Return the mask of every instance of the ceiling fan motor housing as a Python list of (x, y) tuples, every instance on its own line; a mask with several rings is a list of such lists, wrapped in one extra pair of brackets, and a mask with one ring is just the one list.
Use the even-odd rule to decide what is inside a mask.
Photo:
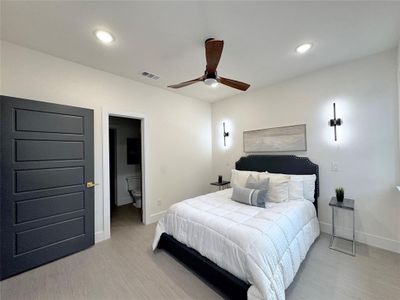
[(208, 79), (208, 78), (213, 79), (218, 79), (217, 72), (212, 73), (208, 73), (207, 70), (206, 70), (204, 74), (204, 77)]

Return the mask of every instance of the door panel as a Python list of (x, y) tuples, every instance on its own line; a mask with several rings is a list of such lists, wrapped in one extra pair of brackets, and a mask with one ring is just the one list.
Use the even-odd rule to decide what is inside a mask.
[(94, 243), (94, 190), (85, 188), (85, 182), (94, 181), (93, 160), (93, 110), (2, 96), (0, 108), (1, 120), (1, 163), (0, 184), (1, 190), (0, 209), (1, 213), (0, 242), (0, 278), (3, 279), (86, 248)]
[(84, 120), (82, 116), (77, 116), (71, 115), (64, 113), (50, 112), (46, 111), (37, 111), (22, 109), (15, 109), (16, 119), (16, 126), (15, 130), (20, 131), (53, 132), (63, 134), (83, 134), (83, 122)]
[(45, 197), (16, 202), (15, 205), (16, 219), (16, 223), (21, 223), (33, 220), (57, 215), (71, 212), (84, 209), (84, 192), (77, 192), (79, 193), (64, 194), (55, 196)]
[(24, 170), (20, 170), (15, 172), (16, 182), (16, 193), (28, 191), (33, 191), (43, 189), (48, 189), (67, 186), (80, 185), (84, 184), (84, 171), (83, 167), (73, 167), (71, 168), (62, 168), (46, 169)]
[(23, 231), (16, 233), (16, 254), (19, 255), (29, 251), (32, 251), (39, 248), (44, 246), (48, 247), (52, 244), (57, 242), (61, 242), (71, 238), (78, 237), (84, 234), (84, 220), (83, 216), (78, 218), (74, 219), (56, 223), (29, 230)]
[(82, 142), (71, 141), (67, 142), (63, 141), (31, 140), (16, 140), (16, 161), (35, 161), (58, 160), (82, 160), (84, 157), (84, 143)]

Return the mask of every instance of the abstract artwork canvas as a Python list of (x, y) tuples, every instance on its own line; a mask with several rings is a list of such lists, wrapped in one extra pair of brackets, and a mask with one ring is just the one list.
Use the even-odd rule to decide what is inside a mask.
[(306, 132), (306, 127), (305, 123), (300, 125), (288, 126), (264, 129), (247, 131), (243, 131), (243, 145), (245, 153), (268, 152), (279, 152), (302, 151), (307, 151)]

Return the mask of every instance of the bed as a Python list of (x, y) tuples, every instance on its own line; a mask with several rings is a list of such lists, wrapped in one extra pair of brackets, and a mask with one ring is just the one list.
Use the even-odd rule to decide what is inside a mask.
[(185, 264), (230, 299), (285, 299), (285, 289), (289, 286), (312, 244), (319, 235), (317, 212), (319, 190), (318, 165), (312, 163), (308, 158), (289, 155), (282, 156), (272, 155), (250, 155), (240, 159), (235, 166), (237, 170), (306, 175), (307, 174), (316, 174), (314, 201), (290, 201), (282, 203), (269, 203), (265, 209), (235, 202), (230, 199), (232, 193), (230, 189), (204, 195), (180, 202), (171, 207), (157, 225), (153, 248), (163, 249)]

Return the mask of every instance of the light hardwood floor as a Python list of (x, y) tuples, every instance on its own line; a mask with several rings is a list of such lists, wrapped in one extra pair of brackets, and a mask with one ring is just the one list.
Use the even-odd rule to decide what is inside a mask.
[[(138, 211), (130, 205), (115, 210), (112, 220), (112, 236), (110, 240), (99, 243), (89, 249), (11, 278), (2, 282), (0, 294), (2, 300), (17, 299), (194, 299), (222, 299), (220, 295), (195, 275), (163, 251), (152, 252), (150, 247), (153, 237), (155, 225), (144, 226), (140, 224)], [(311, 249), (292, 284), (286, 292), (286, 298), (291, 300), (336, 299), (400, 299), (400, 255), (364, 245), (358, 245), (356, 258), (328, 249), (329, 237), (323, 233)]]

